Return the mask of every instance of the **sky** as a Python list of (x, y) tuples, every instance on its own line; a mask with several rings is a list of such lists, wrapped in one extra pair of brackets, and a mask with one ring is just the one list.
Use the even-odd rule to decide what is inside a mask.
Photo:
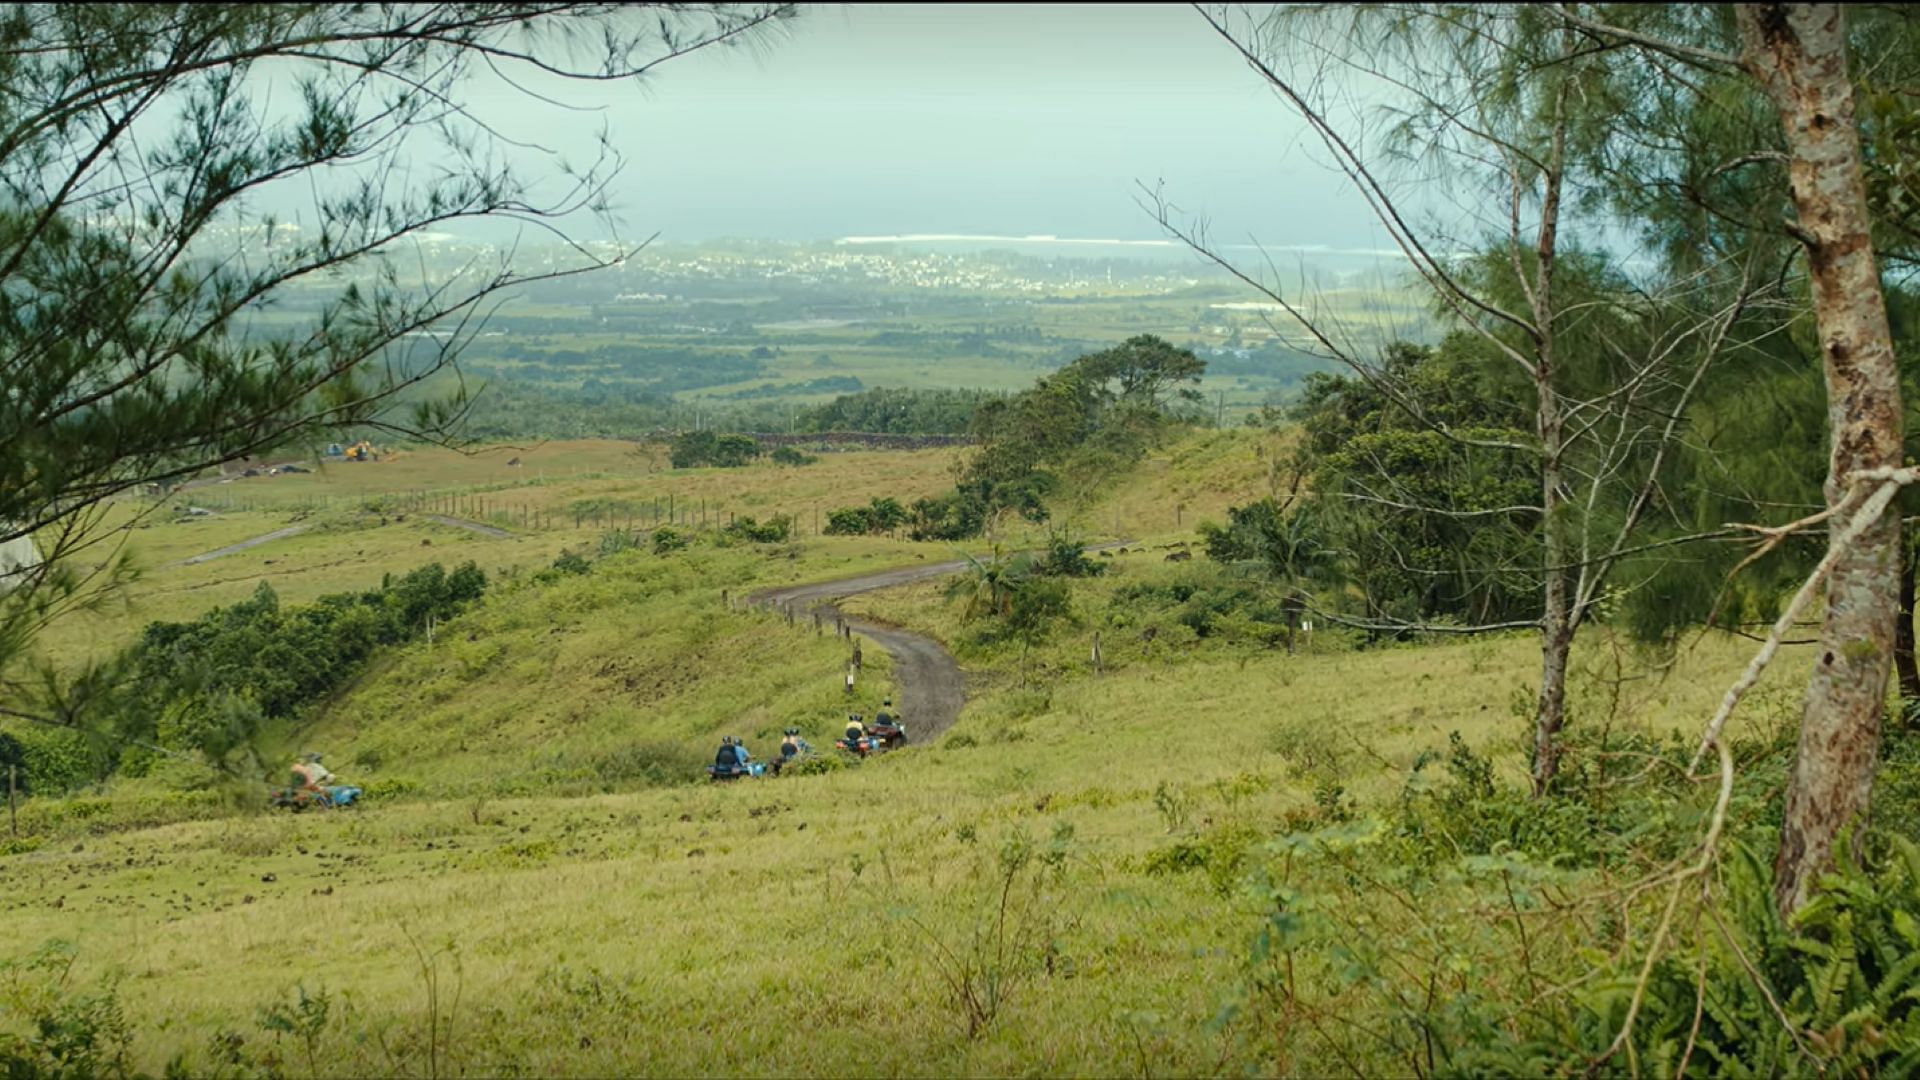
[(1138, 203), (1140, 183), (1160, 185), (1179, 208), (1207, 216), (1220, 242), (1257, 238), (1266, 245), (1377, 249), (1386, 243), (1364, 208), (1302, 139), (1303, 128), (1191, 8), (1181, 5), (823, 5), (810, 8), (757, 48), (706, 51), (660, 66), (644, 86), (570, 86), (546, 92), (593, 111), (569, 112), (523, 99), (500, 85), (475, 88), (476, 103), (520, 137), (579, 154), (603, 122), (628, 164), (612, 191), (624, 233), (687, 242), (728, 237), (803, 240), (902, 234), (966, 234), (1155, 239), (1165, 235)]

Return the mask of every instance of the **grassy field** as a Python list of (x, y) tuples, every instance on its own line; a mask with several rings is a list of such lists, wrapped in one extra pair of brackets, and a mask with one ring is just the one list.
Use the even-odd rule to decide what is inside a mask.
[[(621, 441), (581, 440), (522, 448), (502, 447), (466, 454), (440, 449), (406, 450), (372, 463), (335, 463), (311, 474), (264, 475), (182, 492), (166, 502), (219, 507), (216, 517), (181, 517), (161, 508), (147, 513), (123, 536), (124, 548), (143, 571), (119, 601), (97, 616), (80, 615), (57, 624), (41, 641), (45, 656), (64, 665), (123, 646), (149, 621), (188, 619), (210, 608), (244, 599), (264, 580), (290, 602), (379, 584), (381, 573), (400, 574), (426, 563), (475, 561), (491, 573), (537, 568), (567, 549), (589, 549), (610, 529), (646, 525), (671, 502), (676, 521), (724, 522), (732, 516), (793, 515), (802, 534), (816, 535), (815, 514), (885, 494), (912, 499), (948, 486), (954, 450), (831, 453), (812, 466), (781, 467), (763, 463), (737, 470), (671, 470), (660, 453)], [(183, 565), (191, 557), (294, 526), (306, 531), (204, 563)], [(499, 539), (430, 520), (428, 512), (493, 523), (513, 535)], [(899, 557), (907, 548), (877, 539), (834, 539), (827, 547), (835, 553), (889, 550)], [(122, 523), (136, 512), (130, 505), (111, 512)]]
[[(1113, 569), (1073, 586), (1075, 621), (1025, 660), (1008, 645), (975, 645), (936, 582), (861, 597), (847, 605), (955, 644), (971, 679), (972, 703), (941, 741), (818, 774), (711, 787), (696, 780), (720, 734), (740, 734), (763, 757), (788, 723), (827, 741), (840, 716), (889, 690), (886, 664), (873, 662), (851, 706), (839, 684), (845, 643), (723, 602), (753, 588), (945, 556), (945, 550), (865, 538), (614, 555), (557, 584), (535, 585), (524, 572), (600, 531), (571, 524), (504, 541), (409, 520), (347, 522), (207, 564), (150, 575), (136, 601), (149, 618), (242, 595), (261, 579), (292, 596), (330, 591), (424, 559), (480, 558), (502, 576), (481, 606), (383, 658), (276, 749), (314, 748), (371, 794), (356, 811), (281, 817), (257, 809), (258, 790), (201, 782), (240, 804), (206, 818), (135, 828), (154, 779), (22, 807), (23, 839), (0, 847), (0, 1030), (50, 1008), (112, 1037), (115, 1015), (87, 1003), (111, 988), (135, 1067), (202, 1074), (405, 1075), (1175, 1075), (1334, 1072), (1330, 1061), (1298, 1057), (1282, 1011), (1260, 981), (1253, 941), (1273, 915), (1242, 885), (1267, 878), (1307, 891), (1315, 879), (1270, 840), (1321, 820), (1329, 799), (1386, 810), (1455, 734), (1517, 778), (1525, 726), (1513, 707), (1537, 673), (1537, 646), (1525, 636), (1356, 650), (1324, 630), (1298, 654), (1193, 634), (1115, 598), (1203, 568), (1165, 560), (1195, 519), (1266, 490), (1258, 436), (1205, 434), (1169, 450), (1095, 506), (1156, 545), (1101, 559)], [(1694, 731), (1750, 652), (1751, 642), (1705, 637), (1656, 666), (1588, 632), (1569, 703), (1575, 724), (1626, 732)], [(801, 470), (631, 474), (515, 488), (553, 502), (674, 490), (740, 507), (851, 501), (944, 481), (944, 455), (846, 455)], [(1441, 890), (1434, 916), (1460, 920), (1459, 961), (1491, 984), (1521, 977), (1484, 949), (1470, 893)], [(1776, 724), (1791, 713), (1807, 650), (1785, 651), (1742, 724)], [(247, 531), (218, 519), (153, 529), (169, 555)], [(403, 458), (345, 472), (364, 499)], [(1339, 980), (1341, 957), (1333, 948), (1299, 977)], [(1578, 942), (1541, 940), (1537, 959), (1571, 954)], [(1107, 669), (1093, 673), (1086, 651), (1100, 630)], [(1406, 1064), (1379, 1058), (1359, 1070), (1392, 1073)], [(1186, 516), (1162, 522), (1170, 490)]]
[[(314, 1037), (315, 1072), (1193, 1073), (1281, 1060), (1257, 1013), (1223, 1022), (1256, 919), (1205, 872), (1167, 872), (1156, 856), (1196, 838), (1284, 831), (1288, 816), (1310, 805), (1312, 771), (1329, 758), (1351, 789), (1367, 799), (1389, 796), (1420, 751), (1443, 745), (1448, 732), (1514, 760), (1518, 728), (1503, 704), (1534, 658), (1525, 640), (1364, 654), (1137, 663), (1099, 678), (1052, 679), (1046, 692), (1009, 687), (981, 698), (942, 745), (909, 750), (849, 771), (717, 788), (686, 787), (570, 798), (486, 798), (377, 802), (358, 813), (308, 818), (239, 817), (133, 833), (82, 834), (0, 863), (1, 952), (19, 956), (59, 939), (78, 948), (72, 978), (115, 981), (139, 1038), (136, 1060), (152, 1069), (178, 1053), (205, 1067), (212, 1033), (239, 1034), (239, 1056), (274, 1055), (305, 1070), (299, 1042), (260, 1029), (261, 1009), (327, 993), (334, 1009)], [(629, 710), (624, 732), (609, 727), (575, 740), (534, 710), (502, 708), (502, 686), (567, 686), (569, 697), (597, 698), (609, 676), (581, 669), (584, 653), (499, 660), (499, 675), (458, 679), (460, 655), (407, 655), (369, 680), (313, 733), (329, 743), (387, 750), (429, 780), (522, 777), (564, 756), (636, 738), (694, 738), (712, 719)], [(711, 638), (757, 672), (764, 694), (690, 685), (687, 697), (737, 711), (751, 739), (783, 718), (835, 710), (832, 657), (806, 631), (718, 614)], [(1020, 926), (1040, 929), (1030, 951), (1007, 959), (1024, 977), (975, 1038), (947, 983), (975, 935), (998, 931), (992, 911), (1006, 868), (1031, 843), (1033, 859), (1012, 874)], [(1744, 650), (1705, 648), (1662, 683), (1640, 723), (1686, 722), (1700, 717)], [(447, 627), (449, 638), (510, 632), (519, 598)], [(533, 749), (489, 746), (498, 733), (533, 735)], [(610, 726), (624, 720), (609, 701), (589, 718)]]

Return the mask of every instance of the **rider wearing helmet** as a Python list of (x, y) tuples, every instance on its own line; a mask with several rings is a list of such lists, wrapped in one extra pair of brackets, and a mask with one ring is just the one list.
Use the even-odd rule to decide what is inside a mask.
[(858, 742), (867, 735), (867, 731), (860, 714), (850, 714), (848, 720), (844, 735), (845, 740), (850, 748), (857, 747)]
[(721, 744), (716, 754), (715, 763), (716, 768), (723, 771), (729, 771), (741, 762), (741, 749), (736, 746), (734, 739), (730, 736), (723, 736)]

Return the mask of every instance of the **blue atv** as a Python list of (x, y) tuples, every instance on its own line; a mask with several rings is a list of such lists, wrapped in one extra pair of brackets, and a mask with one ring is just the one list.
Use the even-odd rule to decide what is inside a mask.
[(361, 788), (353, 786), (331, 786), (317, 789), (298, 788), (292, 787), (275, 789), (269, 793), (269, 803), (272, 807), (290, 809), (296, 812), (308, 809), (340, 809), (353, 806), (362, 792)]
[(749, 777), (756, 778), (763, 776), (766, 768), (765, 764), (758, 762), (750, 762), (744, 765), (737, 763), (726, 765), (713, 764), (705, 766), (711, 781), (726, 781)]

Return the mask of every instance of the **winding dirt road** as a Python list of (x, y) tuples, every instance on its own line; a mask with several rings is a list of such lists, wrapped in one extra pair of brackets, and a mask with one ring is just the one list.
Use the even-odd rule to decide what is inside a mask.
[(792, 605), (797, 615), (817, 610), (827, 619), (843, 618), (850, 628), (884, 647), (895, 661), (896, 702), (915, 743), (935, 740), (955, 722), (966, 700), (965, 678), (953, 658), (938, 641), (899, 628), (840, 613), (832, 602), (852, 595), (957, 573), (967, 568), (961, 560), (892, 569), (838, 580), (768, 589), (752, 594), (748, 600), (756, 606), (782, 608)]
[[(931, 741), (953, 725), (966, 701), (966, 679), (951, 656), (938, 641), (897, 627), (843, 614), (832, 603), (847, 596), (959, 573), (968, 568), (964, 559), (890, 569), (836, 580), (767, 589), (751, 594), (748, 601), (756, 606), (794, 609), (796, 615), (818, 610), (824, 618), (841, 618), (854, 630), (881, 645), (895, 660), (896, 699), (915, 741)], [(1086, 552), (1128, 547), (1138, 542), (1128, 540), (1088, 546)]]

